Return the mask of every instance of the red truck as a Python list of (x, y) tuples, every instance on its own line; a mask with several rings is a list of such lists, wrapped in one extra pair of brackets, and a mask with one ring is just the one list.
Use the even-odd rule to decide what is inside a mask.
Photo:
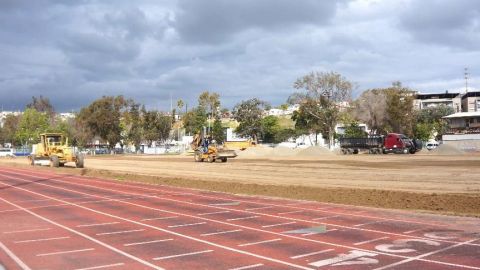
[(357, 154), (362, 151), (367, 151), (371, 154), (385, 154), (389, 153), (406, 154), (408, 153), (413, 154), (421, 150), (422, 148), (422, 142), (419, 140), (413, 140), (402, 134), (394, 133), (390, 133), (385, 136), (373, 136), (366, 138), (340, 138), (340, 146), (342, 154)]

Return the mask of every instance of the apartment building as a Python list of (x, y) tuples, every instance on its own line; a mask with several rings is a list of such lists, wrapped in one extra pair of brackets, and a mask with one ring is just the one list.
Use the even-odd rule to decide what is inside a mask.
[(464, 112), (479, 112), (480, 110), (480, 91), (476, 91), (474, 92), (468, 92), (464, 94), (461, 98), (462, 110)]
[(449, 93), (447, 90), (445, 93), (423, 94), (417, 94), (414, 103), (415, 108), (419, 110), (426, 108), (439, 106), (440, 105), (445, 105), (453, 108), (455, 113), (462, 111), (462, 95), (458, 93)]

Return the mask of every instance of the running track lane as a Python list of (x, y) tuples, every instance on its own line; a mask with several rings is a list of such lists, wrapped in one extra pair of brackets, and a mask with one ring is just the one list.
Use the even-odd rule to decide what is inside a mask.
[[(127, 265), (133, 261), (145, 267), (150, 264), (169, 269), (186, 269), (195, 267), (202, 269), (313, 269), (321, 268), (342, 269), (410, 269), (417, 266), (423, 269), (480, 269), (478, 235), (471, 231), (462, 229), (463, 225), (478, 225), (478, 220), (456, 218), (458, 225), (454, 227), (443, 221), (442, 217), (414, 215), (405, 219), (406, 213), (336, 205), (278, 199), (240, 196), (171, 187), (120, 183), (112, 181), (26, 170), (0, 168), (0, 218), (9, 220), (9, 226), (18, 227), (24, 219), (34, 219), (38, 222), (44, 221), (56, 226), (45, 231), (31, 231), (26, 234), (36, 234), (38, 239), (54, 239), (35, 242), (27, 242), (32, 249), (49, 249), (45, 256), (31, 256), (32, 252), (18, 246), (18, 242), (31, 240), (17, 240), (15, 233), (0, 234), (0, 241), (26, 265), (39, 263), (38, 257), (50, 257), (48, 261), (59, 263), (81, 258), (80, 262), (95, 266), (81, 268), (76, 265), (63, 265), (57, 269), (101, 269), (95, 267), (135, 269), (140, 266)], [(102, 246), (112, 253), (111, 261), (94, 263), (97, 258), (111, 258), (107, 255), (95, 256)], [(58, 235), (59, 228), (74, 234), (75, 238), (66, 241), (54, 238), (70, 236)], [(43, 228), (32, 221), (32, 230)]]

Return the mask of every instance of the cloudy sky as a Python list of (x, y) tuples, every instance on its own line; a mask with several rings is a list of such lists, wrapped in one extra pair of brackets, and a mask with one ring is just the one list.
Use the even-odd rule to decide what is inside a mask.
[(480, 1), (474, 0), (345, 0), (337, 1), (303, 0), (38, 0), (0, 0), (0, 106), (5, 110), (20, 110), (35, 96), (42, 95), (49, 98), (58, 111), (77, 110), (104, 95), (122, 95), (130, 97), (152, 109), (168, 110), (170, 106), (170, 96), (175, 100), (182, 99), (192, 106), (200, 92), (208, 90), (220, 93), (223, 106), (231, 107), (242, 100), (255, 97), (268, 101), (273, 105), (281, 105), (293, 91), (292, 85), (297, 78), (311, 71), (337, 71), (357, 85), (355, 96), (369, 88), (387, 87), (394, 81), (400, 81), (405, 85), (421, 92), (465, 91), (464, 68), (469, 67), (471, 90), (480, 89)]

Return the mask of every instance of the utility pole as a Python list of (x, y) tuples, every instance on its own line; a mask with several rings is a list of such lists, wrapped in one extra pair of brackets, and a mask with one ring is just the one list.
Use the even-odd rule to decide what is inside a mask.
[(468, 93), (468, 82), (469, 76), (468, 69), (469, 68), (465, 67), (464, 77), (465, 81), (465, 93)]

